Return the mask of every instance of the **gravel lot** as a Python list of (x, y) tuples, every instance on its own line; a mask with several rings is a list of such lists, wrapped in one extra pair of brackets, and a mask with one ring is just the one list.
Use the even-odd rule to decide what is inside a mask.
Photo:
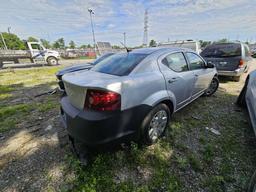
[[(107, 186), (110, 191), (229, 191), (244, 191), (251, 175), (256, 166), (256, 151), (255, 138), (249, 125), (247, 113), (234, 105), (235, 101), (243, 85), (247, 74), (245, 74), (240, 82), (234, 82), (227, 78), (221, 78), (221, 83), (218, 92), (212, 97), (207, 98), (203, 97), (174, 115), (172, 122), (165, 138), (154, 146), (139, 148), (135, 144), (109, 153), (97, 154), (93, 159), (90, 166), (83, 168), (72, 155), (68, 146), (64, 143), (65, 131), (59, 121), (59, 100), (60, 94), (46, 95), (39, 97), (34, 96), (57, 86), (54, 73), (63, 66), (52, 67), (37, 67), (22, 69), (7, 69), (0, 71), (0, 191), (69, 191), (74, 190), (95, 191), (105, 191)], [(213, 128), (219, 131), (221, 135), (215, 135), (206, 128)], [(65, 65), (83, 62), (83, 61), (65, 61)], [(256, 69), (256, 61), (251, 69)]]

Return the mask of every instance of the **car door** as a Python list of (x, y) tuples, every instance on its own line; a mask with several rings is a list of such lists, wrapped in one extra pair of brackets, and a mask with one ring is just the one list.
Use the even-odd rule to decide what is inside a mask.
[(160, 69), (165, 78), (167, 89), (171, 92), (169, 93), (173, 93), (176, 99), (176, 109), (180, 108), (190, 101), (193, 88), (194, 79), (194, 75), (193, 72), (189, 71), (188, 65), (184, 55), (182, 52), (174, 52), (176, 53), (166, 54), (164, 55), (159, 58), (159, 63)]
[(43, 48), (40, 44), (36, 43), (32, 43), (28, 45), (30, 46), (29, 47), (31, 51), (31, 55), (35, 62), (40, 62), (44, 61), (44, 56), (45, 52)]
[(189, 63), (189, 68), (192, 72), (194, 77), (194, 84), (192, 92), (192, 99), (202, 94), (202, 92), (208, 88), (210, 83), (212, 79), (212, 75), (209, 75), (210, 72), (211, 74), (211, 70), (206, 67), (206, 63), (205, 62), (200, 56), (195, 53), (191, 52), (186, 52), (186, 56)]

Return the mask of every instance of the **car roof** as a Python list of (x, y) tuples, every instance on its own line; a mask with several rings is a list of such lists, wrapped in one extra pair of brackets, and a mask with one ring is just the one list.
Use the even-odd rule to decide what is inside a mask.
[(151, 48), (141, 48), (132, 50), (132, 53), (148, 54), (150, 54), (158, 52), (163, 52), (168, 51), (172, 52), (179, 51), (194, 51), (186, 48), (174, 47), (153, 47)]

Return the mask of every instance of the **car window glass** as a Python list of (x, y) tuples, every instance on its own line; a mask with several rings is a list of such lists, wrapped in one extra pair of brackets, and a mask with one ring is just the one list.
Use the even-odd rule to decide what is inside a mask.
[(203, 60), (197, 55), (194, 53), (192, 53), (188, 52), (187, 55), (190, 65), (190, 69), (193, 70), (204, 68), (205, 68), (205, 64)]
[(128, 75), (147, 55), (147, 54), (134, 53), (130, 52), (132, 53), (121, 53), (112, 55), (101, 61), (90, 70), (108, 74), (120, 76)]
[(219, 58), (226, 57), (232, 57), (241, 56), (241, 46), (240, 44), (230, 43), (227, 43), (223, 44), (215, 44), (207, 46), (201, 53), (201, 56), (206, 57), (215, 57)]
[(181, 53), (174, 53), (172, 54), (171, 54), (165, 57), (162, 61), (162, 63), (171, 69), (177, 72), (189, 71), (188, 70), (188, 66), (185, 59), (183, 54)]
[(39, 50), (40, 50), (40, 46), (37, 44), (31, 44), (32, 49)]

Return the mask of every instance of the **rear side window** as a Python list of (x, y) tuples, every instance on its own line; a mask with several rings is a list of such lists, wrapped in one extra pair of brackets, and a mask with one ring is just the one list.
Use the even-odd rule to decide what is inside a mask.
[(129, 53), (119, 53), (121, 54), (116, 54), (112, 55), (101, 61), (91, 69), (91, 70), (103, 73), (120, 76), (128, 75), (147, 55), (148, 54)]
[(228, 43), (226, 44), (218, 44), (210, 45), (204, 49), (201, 53), (202, 56), (205, 57), (215, 57), (219, 58), (224, 57), (230, 57), (241, 56), (241, 45), (239, 44), (232, 43)]
[(187, 55), (190, 65), (190, 69), (193, 70), (205, 68), (205, 64), (203, 60), (197, 55), (195, 53), (191, 53), (189, 52), (185, 54)]
[(162, 63), (174, 71), (179, 72), (188, 71), (188, 66), (185, 59), (183, 54), (181, 53), (175, 53), (171, 54), (165, 57), (162, 61)]

